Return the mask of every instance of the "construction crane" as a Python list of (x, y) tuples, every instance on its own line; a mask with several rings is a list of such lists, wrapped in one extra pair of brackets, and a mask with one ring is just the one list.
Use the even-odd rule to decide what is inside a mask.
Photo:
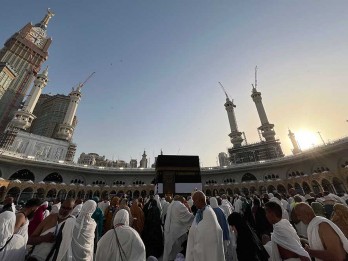
[(92, 78), (95, 73), (96, 72), (92, 72), (86, 79), (82, 84), (81, 82), (78, 86), (78, 89), (81, 89), (86, 83), (90, 78)]
[(228, 99), (228, 95), (224, 87), (221, 83), (222, 82), (218, 82), (226, 96), (227, 100)]

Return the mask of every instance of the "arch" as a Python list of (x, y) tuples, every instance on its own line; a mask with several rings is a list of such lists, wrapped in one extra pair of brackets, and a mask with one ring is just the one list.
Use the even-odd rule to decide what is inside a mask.
[(63, 178), (62, 177), (59, 173), (55, 172), (49, 174), (42, 180), (45, 182), (50, 182), (61, 183), (63, 182)]
[(65, 189), (61, 189), (58, 193), (57, 197), (59, 200), (63, 200), (66, 199), (67, 195), (67, 191)]
[(97, 190), (93, 193), (93, 197), (100, 197), (100, 192), (101, 191)]
[(5, 186), (1, 186), (0, 189), (0, 201), (4, 198), (5, 194), (6, 188)]
[(346, 193), (346, 190), (344, 185), (343, 182), (336, 177), (334, 177), (332, 181), (332, 183), (334, 187), (335, 191), (336, 189), (337, 194), (342, 194)]
[(266, 187), (265, 186), (261, 186), (259, 187), (260, 195), (264, 195), (263, 194), (267, 193)]
[(288, 183), (290, 184), (287, 185), (288, 191), (292, 188), (293, 188), (292, 184)]
[(277, 191), (282, 194), (286, 194), (286, 187), (285, 189), (284, 185), (280, 184), (277, 186)]
[(276, 190), (274, 186), (273, 185), (269, 185), (267, 188), (268, 193), (274, 193)]
[(239, 194), (240, 195), (241, 194), (239, 188), (235, 188), (234, 190), (234, 194)]
[(213, 194), (214, 198), (216, 196), (218, 196), (218, 190), (216, 189), (213, 190)]
[(333, 187), (332, 186), (328, 180), (327, 179), (323, 179), (321, 183), (322, 185), (323, 190), (326, 191), (331, 192), (329, 193), (334, 193)]
[(246, 196), (250, 195), (249, 194), (249, 192), (248, 188), (243, 187), (242, 189), (242, 193)]
[(70, 190), (67, 195), (67, 198), (75, 198), (75, 193), (76, 195), (75, 190)]
[(133, 194), (133, 197), (134, 199), (139, 198), (140, 194), (141, 193), (137, 190), (135, 190)]
[(311, 189), (307, 182), (303, 182), (302, 185), (303, 190), (304, 194), (309, 194), (311, 191)]
[(42, 199), (46, 198), (45, 197), (45, 190), (42, 188), (38, 188), (36, 192), (36, 197)]
[(101, 199), (107, 198), (108, 196), (108, 191), (104, 190), (101, 195)]
[(116, 193), (117, 194), (115, 190), (112, 190), (109, 194), (110, 198), (114, 197), (115, 195), (116, 197)]
[(71, 179), (72, 182), (70, 183), (85, 184), (86, 184), (85, 179), (85, 178), (81, 176), (79, 176), (75, 177), (72, 181)]
[(132, 194), (133, 194), (131, 190), (128, 190), (126, 193), (128, 198), (132, 198)]
[(150, 190), (149, 194), (152, 195), (154, 195), (154, 191), (152, 190)]
[(20, 188), (18, 187), (11, 187), (13, 188), (9, 189), (6, 195), (6, 197), (13, 197), (16, 202), (20, 193)]
[(294, 188), (297, 193), (298, 194), (303, 195), (303, 190), (299, 183), (295, 183), (294, 186)]
[(26, 169), (22, 169), (17, 171), (10, 176), (9, 180), (15, 180), (17, 179), (23, 181), (27, 181), (32, 180), (30, 181), (35, 181), (35, 177), (33, 173), (30, 170)]
[(57, 193), (56, 189), (52, 189), (48, 191), (46, 197), (47, 199), (51, 200), (55, 198), (56, 198)]
[(141, 193), (141, 197), (144, 198), (146, 197), (147, 193), (145, 190), (142, 190)]
[(315, 180), (312, 180), (311, 184), (312, 186), (313, 191), (316, 195), (317, 194), (321, 192), (321, 188), (319, 183)]
[(227, 188), (226, 191), (227, 195), (228, 195), (232, 196), (233, 194), (233, 192), (231, 188)]
[(221, 196), (221, 195), (225, 194), (225, 190), (221, 188), (219, 191), (219, 195)]
[(84, 199), (85, 195), (85, 191), (84, 190), (80, 190), (77, 194), (77, 198), (80, 199)]
[(212, 194), (210, 189), (207, 189), (206, 192), (206, 196), (211, 197)]
[(25, 202), (32, 198), (34, 193), (34, 189), (32, 187), (28, 187), (24, 189), (23, 189), (21, 193), (20, 194), (18, 201), (19, 202), (23, 201), (24, 202)]
[(93, 195), (93, 191), (92, 190), (88, 190), (86, 194), (86, 198), (88, 199), (92, 199)]
[(257, 180), (257, 179), (254, 175), (250, 173), (247, 173), (243, 175), (241, 180), (242, 182), (246, 181), (250, 181)]

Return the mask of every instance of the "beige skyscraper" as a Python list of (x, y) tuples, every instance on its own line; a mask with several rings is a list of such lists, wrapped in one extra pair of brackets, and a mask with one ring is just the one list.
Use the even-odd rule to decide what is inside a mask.
[(0, 62), (6, 63), (14, 70), (17, 75), (6, 88), (0, 100), (0, 131), (4, 131), (9, 122), (13, 117), (13, 112), (17, 110), (20, 106), (20, 104), (27, 92), (35, 76), (40, 71), (41, 65), (48, 59), (48, 49), (52, 41), (50, 37), (47, 34), (47, 26), (54, 13), (48, 10), (47, 13), (40, 23), (34, 25), (30, 22), (20, 30), (14, 34), (5, 42), (4, 46), (0, 51)]

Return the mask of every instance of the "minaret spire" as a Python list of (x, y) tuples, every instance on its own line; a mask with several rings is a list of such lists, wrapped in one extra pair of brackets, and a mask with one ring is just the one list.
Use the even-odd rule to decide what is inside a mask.
[(227, 112), (228, 117), (230, 125), (231, 131), (232, 132), (228, 135), (231, 139), (231, 143), (232, 143), (234, 148), (241, 147), (241, 143), (243, 142), (242, 133), (243, 132), (239, 132), (237, 123), (235, 115), (234, 108), (236, 107), (233, 102), (233, 100), (231, 101), (228, 96), (226, 91), (222, 84), (219, 81), (219, 84), (223, 90), (226, 96), (226, 102), (224, 105)]
[(288, 129), (288, 136), (290, 139), (293, 146), (292, 154), (293, 153), (295, 155), (301, 152), (302, 152), (298, 143), (295, 137), (295, 134), (293, 132), (292, 133), (290, 129)]
[(12, 127), (21, 129), (25, 130), (29, 128), (36, 117), (33, 113), (35, 107), (44, 87), (47, 85), (48, 81), (48, 65), (45, 70), (41, 73), (37, 75), (32, 88), (26, 100), (22, 109), (16, 112), (14, 117), (10, 123), (9, 122), (9, 127)]
[(47, 10), (47, 14), (45, 16), (41, 21), (41, 22), (36, 25), (37, 26), (45, 30), (47, 29), (47, 26), (50, 20), (55, 14), (56, 13), (53, 13), (50, 9), (49, 7)]
[(56, 135), (58, 139), (61, 139), (71, 141), (74, 130), (73, 121), (76, 114), (77, 108), (82, 95), (81, 92), (81, 88), (77, 87), (76, 90), (73, 88), (69, 95), (70, 96), (70, 100), (66, 114), (64, 119), (63, 124), (59, 124), (58, 131)]
[(269, 123), (267, 117), (262, 101), (261, 92), (257, 91), (256, 86), (257, 88), (257, 71), (258, 67), (256, 65), (255, 70), (255, 85), (252, 84), (253, 88), (252, 89), (252, 93), (251, 97), (255, 103), (258, 113), (261, 122), (261, 126), (257, 129), (261, 130), (262, 134), (262, 135), (266, 140), (267, 141), (275, 140), (275, 131), (273, 130), (274, 126), (274, 124)]

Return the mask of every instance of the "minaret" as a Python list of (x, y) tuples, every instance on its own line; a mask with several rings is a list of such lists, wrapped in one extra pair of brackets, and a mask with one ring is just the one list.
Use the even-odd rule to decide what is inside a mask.
[(33, 113), (35, 107), (44, 87), (47, 85), (48, 81), (48, 67), (46, 67), (46, 68), (42, 73), (37, 75), (32, 88), (29, 95), (24, 104), (23, 108), (15, 113), (14, 117), (10, 123), (9, 122), (9, 127), (12, 127), (25, 130), (29, 128), (36, 117)]
[(140, 167), (143, 168), (147, 168), (147, 160), (146, 155), (147, 157), (145, 149), (144, 152), (142, 156), (142, 159), (140, 161)]
[(274, 126), (274, 124), (269, 123), (267, 117), (264, 107), (263, 107), (261, 94), (262, 93), (257, 91), (257, 65), (255, 68), (255, 85), (251, 85), (253, 86), (252, 90), (252, 94), (251, 96), (256, 106), (261, 123), (261, 126), (257, 129), (261, 130), (262, 135), (265, 139), (267, 141), (271, 141), (275, 140), (275, 131), (273, 130)]
[(298, 143), (295, 137), (295, 134), (289, 129), (288, 137), (289, 137), (293, 146), (293, 150), (292, 151), (294, 155), (295, 155), (302, 152)]
[(70, 98), (70, 102), (63, 122), (62, 124), (59, 124), (58, 130), (56, 136), (59, 139), (70, 141), (72, 137), (74, 130), (73, 122), (79, 102), (81, 99), (82, 94), (81, 93), (81, 88), (84, 84), (79, 84), (75, 91), (73, 87), (72, 90), (70, 94), (69, 93)]
[(238, 131), (238, 128), (235, 115), (234, 108), (236, 107), (233, 102), (233, 100), (231, 101), (228, 96), (222, 84), (219, 81), (219, 83), (223, 90), (226, 96), (226, 102), (224, 105), (227, 112), (228, 117), (230, 125), (231, 131), (232, 132), (228, 135), (231, 139), (231, 143), (232, 143), (234, 148), (236, 148), (241, 147), (241, 143), (243, 142), (242, 134), (243, 133)]

